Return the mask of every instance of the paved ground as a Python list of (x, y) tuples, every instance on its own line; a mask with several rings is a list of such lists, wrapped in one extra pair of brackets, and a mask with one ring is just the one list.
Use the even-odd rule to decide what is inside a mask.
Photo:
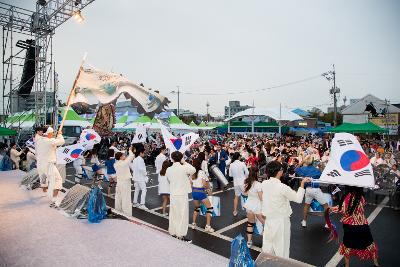
[[(302, 205), (292, 203), (293, 214), (291, 218), (291, 246), (290, 257), (303, 262), (317, 266), (330, 266), (343, 265), (343, 261), (337, 253), (338, 243), (334, 242), (326, 243), (330, 232), (324, 228), (323, 218), (315, 215), (309, 216), (307, 228), (303, 228), (299, 225), (302, 218)], [(194, 244), (226, 257), (230, 257), (230, 241), (239, 234), (245, 234), (246, 213), (242, 211), (236, 218), (232, 214), (233, 199), (234, 191), (229, 188), (225, 191), (220, 191), (213, 193), (221, 198), (221, 216), (213, 218), (212, 225), (217, 233), (211, 234), (203, 232), (205, 224), (205, 218), (201, 216), (197, 221), (198, 227), (194, 230), (190, 229), (188, 234), (192, 239)], [(367, 198), (369, 203), (366, 207), (366, 214), (369, 218), (373, 236), (378, 245), (381, 266), (400, 266), (400, 258), (397, 254), (397, 247), (400, 240), (400, 232), (396, 227), (400, 222), (400, 213), (388, 207), (388, 198), (379, 197), (376, 205), (374, 195), (368, 195)], [(146, 206), (151, 210), (145, 211), (133, 207), (132, 215), (135, 217), (163, 229), (168, 229), (168, 218), (161, 215), (161, 199), (157, 193), (157, 177), (154, 173), (154, 168), (149, 165), (148, 170), (152, 175), (149, 182), (146, 200)], [(262, 241), (261, 236), (256, 236), (251, 251), (254, 260), (261, 251)], [(65, 187), (70, 188), (72, 185), (74, 169), (68, 165)], [(372, 266), (371, 262), (362, 262), (352, 258), (350, 266)], [(337, 226), (340, 238), (342, 235), (342, 227), (337, 217), (333, 215), (333, 221)], [(114, 193), (110, 197), (106, 197), (106, 202), (110, 207), (114, 207)], [(190, 211), (194, 210), (191, 200), (190, 205)]]

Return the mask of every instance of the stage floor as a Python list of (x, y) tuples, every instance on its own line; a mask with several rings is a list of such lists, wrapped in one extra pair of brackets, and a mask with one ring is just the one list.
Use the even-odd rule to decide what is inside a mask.
[(0, 199), (0, 266), (154, 266), (228, 266), (228, 259), (194, 245), (185, 243), (171, 237), (163, 231), (153, 229), (143, 224), (133, 223), (127, 220), (113, 219), (104, 220), (98, 224), (90, 224), (87, 220), (68, 218), (55, 209), (49, 207), (49, 199), (39, 190), (27, 191), (18, 186), (24, 173), (20, 171), (12, 171), (10, 172), (0, 172), (0, 186), (1, 190)]
[[(337, 253), (338, 243), (334, 242), (327, 243), (329, 231), (324, 228), (324, 221), (322, 217), (310, 215), (308, 219), (308, 226), (304, 230), (301, 226), (303, 204), (292, 204), (293, 213), (291, 219), (291, 243), (290, 258), (316, 266), (335, 266), (344, 264), (343, 260)], [(189, 229), (189, 237), (193, 240), (193, 244), (228, 258), (230, 257), (230, 241), (239, 234), (245, 235), (246, 214), (243, 210), (236, 218), (232, 214), (233, 199), (234, 193), (230, 187), (227, 191), (213, 193), (221, 198), (221, 212), (222, 216), (213, 218), (212, 225), (216, 232), (212, 234), (204, 233), (205, 219), (201, 215), (197, 222), (198, 226), (195, 230)], [(374, 197), (368, 198), (370, 203), (366, 207), (366, 213), (369, 219), (373, 236), (378, 246), (381, 266), (400, 266), (400, 259), (397, 254), (397, 245), (400, 238), (400, 232), (397, 228), (400, 222), (400, 212), (388, 207), (388, 198), (378, 197), (377, 205)], [(168, 218), (161, 215), (161, 199), (158, 195), (157, 178), (154, 167), (148, 165), (148, 171), (152, 175), (147, 187), (146, 206), (151, 210), (147, 211), (132, 207), (132, 216), (165, 230), (168, 230)], [(262, 240), (261, 236), (256, 236), (253, 241), (254, 245), (251, 250), (254, 260), (261, 251)], [(74, 170), (72, 166), (67, 166), (67, 180), (64, 186), (68, 188), (74, 185)], [(351, 266), (368, 266), (373, 263), (351, 259)], [(342, 235), (342, 228), (337, 216), (333, 215), (333, 221), (337, 226), (340, 238)], [(114, 193), (110, 197), (106, 197), (107, 204), (114, 208)], [(190, 213), (193, 209), (193, 204), (190, 200)], [(132, 199), (134, 190), (132, 186)], [(191, 213), (189, 217), (191, 222)]]

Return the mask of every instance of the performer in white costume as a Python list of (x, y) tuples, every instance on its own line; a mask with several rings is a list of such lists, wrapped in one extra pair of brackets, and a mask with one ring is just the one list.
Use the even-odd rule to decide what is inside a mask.
[(184, 241), (192, 242), (185, 237), (187, 233), (189, 220), (189, 212), (188, 195), (191, 191), (190, 176), (194, 174), (196, 170), (193, 166), (183, 161), (183, 155), (180, 151), (175, 151), (170, 155), (173, 161), (173, 165), (167, 169), (166, 176), (170, 183), (170, 204), (169, 227), (168, 231), (171, 235), (176, 237)]
[[(37, 169), (39, 178), (40, 178), (40, 181), (42, 181), (42, 178), (41, 177), (45, 175), (46, 171), (46, 167), (45, 165), (46, 161), (40, 160), (39, 159), (37, 153), (37, 143), (40, 138), (46, 138), (43, 136), (45, 129), (42, 127), (37, 127), (35, 130), (35, 135), (33, 139), (35, 146), (36, 164)], [(40, 185), (43, 191), (44, 192), (48, 191), (47, 190), (47, 186)]]
[(116, 188), (115, 205), (115, 209), (122, 212), (128, 216), (132, 216), (131, 188), (131, 181), (132, 177), (129, 165), (134, 160), (135, 156), (131, 148), (129, 152), (129, 156), (127, 157), (121, 152), (117, 152), (115, 155), (116, 162), (115, 162), (114, 166), (116, 173), (117, 181)]
[[(144, 148), (138, 148), (136, 152), (136, 157), (133, 161), (131, 166), (134, 184), (135, 189), (134, 194), (133, 205), (142, 209), (146, 210), (148, 209), (145, 205), (145, 200), (147, 191), (146, 184), (148, 181), (146, 166), (143, 158), (144, 156)], [(140, 204), (139, 206), (138, 201), (139, 191), (141, 191), (141, 197)]]
[(312, 180), (308, 178), (303, 179), (300, 187), (297, 192), (292, 190), (289, 186), (282, 184), (280, 180), (283, 174), (283, 169), (282, 164), (276, 161), (272, 161), (267, 166), (267, 172), (271, 178), (262, 182), (261, 189), (263, 194), (262, 209), (262, 214), (266, 217), (265, 221), (263, 239), (263, 244), (262, 248), (263, 252), (272, 253), (280, 257), (289, 258), (290, 242), (290, 217), (292, 213), (292, 210), (290, 206), (290, 201), (301, 203), (305, 194), (304, 184)]
[[(35, 136), (35, 143), (36, 153), (38, 168), (38, 172), (41, 176), (40, 175), (41, 187), (46, 188), (46, 192), (49, 187), (49, 195), (52, 199), (52, 204), (56, 204), (56, 200), (59, 191), (62, 187), (62, 178), (56, 166), (57, 159), (56, 156), (56, 151), (57, 147), (63, 145), (65, 141), (61, 133), (59, 132), (56, 138), (53, 138), (54, 130), (50, 126), (44, 134), (47, 137), (42, 137), (38, 135)], [(39, 173), (39, 168), (41, 169)]]
[[(169, 200), (169, 196), (170, 192), (169, 187), (169, 183), (165, 175), (165, 171), (163, 174), (160, 173), (163, 168), (164, 161), (165, 162), (168, 158), (165, 156), (166, 152), (166, 147), (164, 146), (160, 148), (160, 152), (157, 156), (155, 160), (156, 174), (158, 174), (158, 183), (159, 181), (158, 188), (158, 194), (163, 197), (162, 198), (163, 201), (162, 206), (162, 211), (164, 215), (168, 215), (168, 213), (166, 213), (166, 207)], [(167, 162), (165, 166), (169, 167)]]

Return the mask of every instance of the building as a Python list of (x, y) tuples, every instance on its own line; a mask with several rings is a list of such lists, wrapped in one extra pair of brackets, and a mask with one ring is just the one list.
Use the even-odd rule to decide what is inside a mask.
[[(35, 110), (35, 96), (38, 92), (31, 92), (27, 97), (23, 97), (16, 95), (18, 94), (13, 94), (11, 98), (11, 114), (18, 112), (20, 112), (30, 110)], [(54, 93), (47, 93), (46, 96), (46, 107), (51, 108), (53, 108), (54, 104)]]
[[(337, 108), (337, 112), (340, 114), (342, 113), (342, 109), (343, 110), (348, 106), (343, 105), (342, 106), (338, 106)], [(334, 107), (328, 107), (327, 109), (327, 113), (333, 113), (334, 111)]]
[(365, 123), (370, 121), (381, 127), (389, 130), (389, 134), (398, 134), (398, 130), (400, 121), (400, 108), (390, 104), (388, 101), (380, 99), (372, 95), (369, 94), (352, 104), (351, 104), (342, 110), (343, 122), (350, 123)]
[(240, 105), (240, 101), (229, 101), (229, 102), (228, 106), (225, 106), (224, 114), (224, 118), (226, 119), (230, 117), (231, 117), (237, 113), (245, 110), (249, 108), (252, 108), (252, 106), (247, 106), (249, 105), (242, 106)]
[(120, 101), (122, 102), (117, 102), (115, 110), (115, 112), (119, 114), (120, 113), (125, 113), (127, 110), (129, 114), (134, 114), (138, 113), (137, 111), (137, 107), (133, 106), (131, 102), (132, 101)]
[(179, 111), (178, 113), (178, 109), (168, 109), (165, 111), (172, 112), (177, 115), (185, 117), (198, 116), (198, 114), (197, 114), (192, 111), (184, 109), (179, 109)]

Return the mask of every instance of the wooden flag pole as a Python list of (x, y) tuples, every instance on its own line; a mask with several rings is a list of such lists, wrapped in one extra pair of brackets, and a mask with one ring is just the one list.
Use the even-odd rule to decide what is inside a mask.
[(66, 110), (64, 112), (63, 118), (61, 122), (58, 130), (58, 134), (62, 134), (62, 129), (64, 125), (65, 120), (68, 112), (71, 105), (71, 98), (76, 86), (78, 80), (80, 76), (85, 61), (87, 56), (87, 53), (85, 53), (82, 60), (79, 70), (75, 79), (71, 90), (68, 97)]

